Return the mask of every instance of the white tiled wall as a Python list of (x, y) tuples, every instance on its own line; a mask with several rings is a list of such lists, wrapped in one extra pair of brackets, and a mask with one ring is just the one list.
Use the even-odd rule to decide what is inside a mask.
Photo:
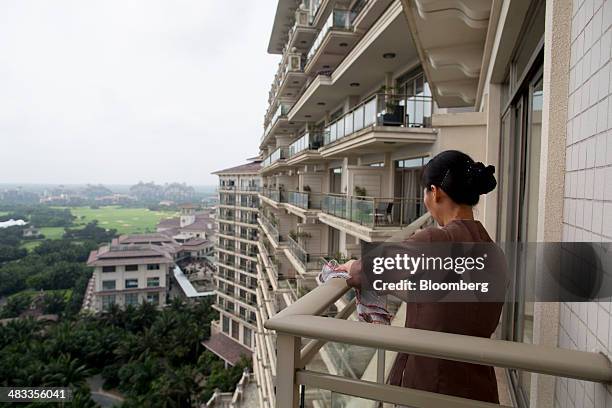
[[(563, 235), (565, 241), (612, 241), (612, 64), (611, 60), (612, 40), (612, 0), (574, 0), (571, 34), (571, 49), (568, 120), (567, 127), (566, 173), (564, 201), (564, 228)], [(567, 303), (561, 305), (559, 342), (561, 347), (590, 351), (598, 350), (612, 356), (612, 318), (610, 302), (593, 303)], [(556, 407), (603, 407), (612, 408), (612, 388), (589, 382), (559, 379), (556, 385)]]

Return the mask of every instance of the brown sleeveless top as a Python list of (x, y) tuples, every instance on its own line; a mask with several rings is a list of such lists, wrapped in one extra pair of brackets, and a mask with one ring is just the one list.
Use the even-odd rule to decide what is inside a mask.
[[(389, 383), (411, 388), (494, 403), (499, 403), (496, 377), (493, 367), (405, 354), (399, 353), (390, 373)], [(498, 325), (503, 304), (499, 303), (407, 303), (405, 327), (427, 330), (490, 338)], [(471, 220), (455, 220), (441, 228), (427, 228), (416, 233), (407, 241), (428, 242), (493, 242), (480, 222)]]

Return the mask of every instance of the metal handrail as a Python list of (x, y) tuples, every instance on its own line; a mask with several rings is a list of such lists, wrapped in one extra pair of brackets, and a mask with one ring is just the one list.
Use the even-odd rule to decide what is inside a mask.
[[(325, 128), (324, 146), (351, 135), (360, 130), (373, 125), (384, 126), (409, 127), (431, 127), (430, 118), (432, 110), (433, 97), (424, 95), (377, 93), (366, 99), (330, 123)], [(416, 105), (422, 107), (422, 109), (416, 109)]]
[[(308, 293), (263, 324), (266, 329), (277, 331), (279, 340), (278, 373), (288, 373), (286, 364), (291, 365), (294, 376), (300, 377), (305, 385), (313, 386), (314, 380), (310, 381), (308, 372), (303, 370), (302, 355), (313, 353), (306, 348), (299, 350), (299, 338), (304, 337), (317, 341), (324, 340), (448, 360), (510, 368), (551, 375), (610, 384), (612, 380), (612, 365), (606, 356), (600, 353), (579, 351), (541, 345), (537, 345), (425, 330), (379, 325), (374, 329), (366, 323), (342, 320), (318, 316), (349, 290), (344, 279), (332, 279)], [(397, 387), (335, 376), (327, 381), (317, 376), (316, 383), (326, 390), (325, 385), (360, 384), (370, 387), (370, 393), (359, 387), (344, 387), (343, 393), (371, 399), (373, 394), (381, 401), (407, 404), (416, 394), (407, 392), (404, 398), (388, 400), (385, 396), (385, 392), (393, 393)], [(465, 405), (466, 398), (446, 397), (451, 399), (448, 406), (492, 406), (473, 401), (473, 405)], [(281, 404), (289, 402), (290, 392), (297, 389), (293, 384), (282, 384), (289, 389), (280, 393), (280, 397), (285, 399)], [(426, 393), (425, 398), (437, 398), (440, 394)]]
[(422, 199), (418, 198), (392, 197), (382, 197), (360, 196), (344, 194), (336, 194), (322, 193), (321, 208), (322, 212), (371, 228), (382, 227), (403, 227), (411, 224), (421, 216), (427, 212)]

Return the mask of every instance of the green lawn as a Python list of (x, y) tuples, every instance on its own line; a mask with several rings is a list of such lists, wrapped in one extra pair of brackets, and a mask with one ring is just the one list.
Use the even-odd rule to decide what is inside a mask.
[(44, 235), (46, 239), (61, 239), (64, 233), (64, 227), (43, 227), (39, 229), (40, 233)]
[(155, 231), (157, 223), (162, 219), (169, 218), (177, 215), (177, 213), (169, 211), (151, 211), (146, 208), (123, 208), (116, 206), (108, 206), (95, 209), (88, 207), (78, 207), (70, 208), (73, 215), (77, 217), (75, 224), (84, 225), (93, 220), (97, 220), (100, 227), (108, 229), (116, 229), (120, 234), (129, 233), (138, 233), (151, 232)]
[[(106, 206), (95, 209), (88, 207), (70, 207), (71, 213), (76, 217), (73, 228), (77, 228), (86, 224), (94, 220), (98, 221), (99, 226), (108, 229), (115, 229), (121, 234), (136, 233), (155, 232), (157, 223), (162, 219), (169, 218), (179, 215), (172, 211), (151, 211), (146, 208), (123, 208), (116, 206)], [(64, 227), (44, 227), (40, 229), (42, 234), (44, 234), (46, 239), (60, 239), (64, 232)], [(22, 247), (32, 251), (41, 241), (35, 240), (22, 243)]]

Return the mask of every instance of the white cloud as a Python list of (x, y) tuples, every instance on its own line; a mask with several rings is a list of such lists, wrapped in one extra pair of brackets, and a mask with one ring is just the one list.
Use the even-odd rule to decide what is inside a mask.
[(0, 182), (39, 183), (75, 183), (94, 182), (128, 184), (141, 180), (184, 181), (193, 184), (212, 184), (216, 180), (209, 172), (240, 163), (257, 152), (269, 87), (279, 58), (265, 53), (276, 4), (275, 0), (233, 2), (205, 0), (53, 0), (3, 0), (0, 4)]

